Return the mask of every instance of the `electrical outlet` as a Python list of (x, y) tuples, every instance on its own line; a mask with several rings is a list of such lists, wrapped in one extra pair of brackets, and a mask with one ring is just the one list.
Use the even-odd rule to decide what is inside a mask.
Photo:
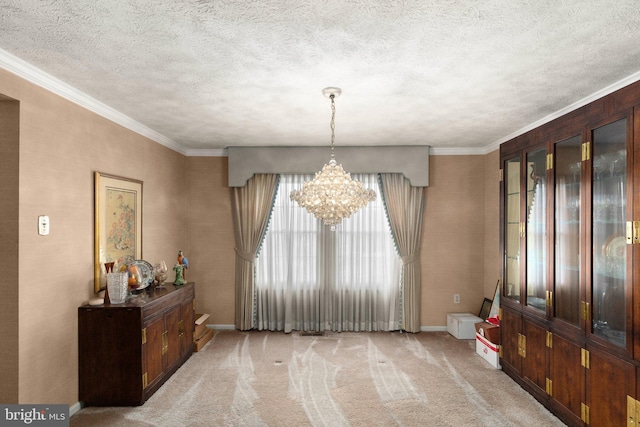
[(459, 304), (460, 302), (460, 294), (454, 294), (454, 302), (455, 304)]

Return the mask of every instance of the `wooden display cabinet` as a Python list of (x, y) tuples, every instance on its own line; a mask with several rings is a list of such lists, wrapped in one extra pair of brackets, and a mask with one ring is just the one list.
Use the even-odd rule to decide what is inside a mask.
[(639, 81), (500, 145), (501, 188), (500, 230), (503, 277), (501, 287), (501, 364), (504, 371), (569, 425), (583, 426), (640, 425), (640, 401), (638, 393), (640, 373), (640, 282), (634, 279), (634, 272), (640, 263), (640, 83)]
[(195, 286), (193, 282), (179, 287), (169, 284), (164, 288), (157, 288), (129, 299), (123, 304), (107, 304), (96, 306), (83, 306), (78, 308), (79, 398), (86, 406), (131, 406), (142, 405), (191, 355), (193, 351), (195, 300)]

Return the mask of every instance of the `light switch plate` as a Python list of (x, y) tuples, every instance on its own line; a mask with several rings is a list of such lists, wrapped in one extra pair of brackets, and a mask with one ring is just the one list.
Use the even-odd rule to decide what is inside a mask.
[(49, 217), (45, 215), (42, 215), (38, 217), (38, 231), (39, 235), (48, 235), (49, 233)]

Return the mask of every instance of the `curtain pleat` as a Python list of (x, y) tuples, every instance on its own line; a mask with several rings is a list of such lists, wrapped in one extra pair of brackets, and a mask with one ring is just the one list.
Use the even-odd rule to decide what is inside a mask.
[(253, 328), (254, 286), (254, 271), (255, 259), (266, 230), (277, 187), (278, 175), (264, 174), (259, 174), (251, 178), (244, 187), (234, 187), (231, 193), (236, 250), (235, 265), (235, 287), (236, 291), (235, 306), (235, 327), (240, 330), (248, 330)]
[(411, 186), (409, 181), (401, 174), (394, 174), (384, 173), (380, 174), (381, 190), (387, 210), (389, 221), (395, 241), (403, 263), (403, 269), (402, 328), (409, 332), (420, 332), (420, 325), (421, 275), (420, 255), (422, 231), (423, 214), (425, 205), (424, 188)]

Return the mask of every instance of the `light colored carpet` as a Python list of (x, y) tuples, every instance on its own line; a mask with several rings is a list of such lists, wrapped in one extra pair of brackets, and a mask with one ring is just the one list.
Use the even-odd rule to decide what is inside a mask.
[(387, 426), (564, 426), (561, 422), (501, 371), (495, 369), (475, 353), (475, 341), (459, 340), (444, 332), (402, 333), (328, 333), (324, 336), (302, 336), (298, 333), (219, 331), (204, 349), (194, 355), (142, 407), (122, 408), (84, 408), (71, 418), (70, 426)]

